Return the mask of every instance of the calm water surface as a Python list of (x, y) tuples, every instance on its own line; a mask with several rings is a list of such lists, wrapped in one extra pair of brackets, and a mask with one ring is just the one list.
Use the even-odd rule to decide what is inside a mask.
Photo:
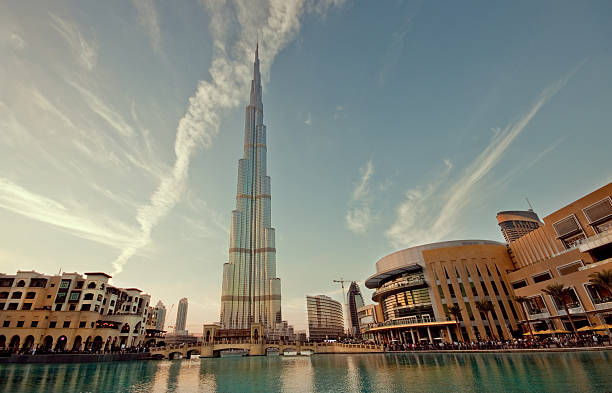
[(310, 357), (258, 357), (78, 364), (58, 364), (0, 365), (0, 391), (5, 392), (409, 392), (612, 392), (612, 355), (608, 352), (593, 353), (503, 354), (416, 354), (328, 355), (317, 355)]

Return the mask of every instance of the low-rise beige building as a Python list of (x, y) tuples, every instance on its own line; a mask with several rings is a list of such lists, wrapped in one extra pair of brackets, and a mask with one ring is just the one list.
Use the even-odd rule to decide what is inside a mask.
[(33, 271), (19, 271), (14, 275), (0, 274), (0, 349), (21, 350), (27, 351), (32, 350), (77, 351), (88, 350), (95, 351), (145, 345), (145, 327), (149, 311), (150, 296), (135, 288), (119, 288), (109, 284), (110, 275), (98, 272), (87, 273), (83, 275), (76, 273), (63, 273), (59, 275), (46, 275)]
[(612, 269), (612, 183), (603, 187), (552, 213), (543, 219), (544, 225), (509, 243), (515, 269), (507, 275), (515, 294), (529, 298), (525, 304), (529, 317), (529, 322), (535, 330), (554, 329), (571, 330), (571, 325), (563, 307), (542, 291), (550, 284), (559, 283), (571, 289), (571, 296), (567, 300), (569, 311), (576, 327), (580, 328), (601, 324), (604, 320), (608, 323), (612, 323), (612, 292), (591, 285), (589, 276), (593, 273)]

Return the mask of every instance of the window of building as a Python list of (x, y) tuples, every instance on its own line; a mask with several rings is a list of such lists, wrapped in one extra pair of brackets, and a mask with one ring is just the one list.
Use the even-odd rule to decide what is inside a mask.
[(24, 325), (24, 321), (22, 320), (18, 321), (17, 320), (17, 325), (15, 326), (19, 327), (23, 327)]
[(60, 283), (60, 289), (65, 289), (69, 288), (71, 281), (72, 280), (62, 280)]
[(11, 287), (13, 285), (14, 279), (0, 279), (0, 287)]
[(9, 292), (5, 291), (1, 292), (0, 293), (0, 299), (7, 299), (9, 295)]
[(6, 328), (10, 327), (10, 322), (9, 320), (5, 320), (4, 322), (3, 320), (3, 327)]
[(55, 284), (53, 283), (51, 283), (50, 287), (55, 287)]
[(91, 304), (83, 304), (81, 308), (81, 311), (90, 311), (91, 307)]
[(31, 310), (32, 304), (33, 303), (23, 303), (22, 308), (22, 310)]
[(94, 310), (96, 312), (100, 311), (99, 310), (99, 305), (95, 305)]
[(91, 322), (90, 325), (91, 328), (94, 328), (94, 322)]
[(19, 287), (25, 287), (26, 284), (24, 280), (20, 280), (17, 284), (16, 286)]
[(604, 232), (612, 227), (612, 199), (609, 197), (607, 197), (602, 200), (595, 203), (583, 209), (584, 214), (588, 220), (590, 224), (595, 230), (598, 233)]
[(6, 304), (7, 303), (0, 303), (0, 310), (4, 310), (4, 308)]
[(38, 321), (34, 320), (32, 321), (31, 322), (31, 326), (32, 328), (36, 328), (38, 325)]
[(82, 289), (84, 284), (84, 281), (77, 281), (75, 288), (78, 289)]
[(19, 303), (9, 303), (8, 306), (7, 310), (17, 310), (18, 304)]
[(102, 304), (105, 305), (106, 305), (107, 301), (106, 297), (104, 300), (103, 298)]
[(89, 289), (95, 289), (96, 287), (96, 283), (94, 282), (90, 282), (87, 287)]
[(26, 298), (27, 299), (34, 299), (36, 295), (36, 292), (28, 292), (27, 291), (25, 299)]
[(103, 307), (100, 312), (102, 314), (104, 314), (105, 310)]
[(83, 298), (83, 300), (93, 300), (93, 298), (94, 294), (92, 293), (86, 293)]
[(22, 292), (16, 291), (18, 292), (13, 292), (11, 296), (12, 299), (20, 299), (22, 296)]
[(115, 305), (115, 301), (113, 299), (112, 301), (111, 299), (110, 304), (111, 307)]
[(55, 309), (55, 311), (61, 311), (62, 309), (62, 304), (56, 304)]
[(86, 321), (80, 321), (79, 324), (79, 328), (85, 328), (86, 324)]
[(546, 281), (552, 279), (552, 276), (549, 271), (545, 271), (547, 272), (540, 273), (536, 275), (532, 276), (534, 283), (538, 283)]
[(494, 281), (491, 281), (490, 283), (494, 292), (495, 295), (497, 296), (501, 295), (500, 294), (496, 285)]
[(69, 311), (75, 311), (76, 309), (76, 304), (74, 303), (72, 304), (70, 304), (69, 307)]
[(74, 292), (71, 292), (69, 297), (69, 301), (78, 301), (80, 297), (81, 292), (76, 291), (72, 291)]
[(589, 284), (584, 285), (594, 305), (605, 303), (612, 302), (612, 293), (608, 290)]
[(558, 310), (560, 311), (565, 309), (566, 305), (568, 309), (580, 307), (580, 302), (575, 292), (574, 288), (569, 287), (570, 290), (569, 295), (565, 300), (564, 298), (565, 304), (565, 305), (562, 303), (551, 297), (551, 298), (557, 309)]
[(524, 304), (527, 311), (530, 315), (539, 314), (546, 312), (548, 312), (548, 310), (541, 295), (538, 295), (533, 297), (527, 299), (527, 300)]
[(98, 295), (97, 298), (98, 303), (100, 301), (102, 301), (102, 295)]
[(70, 323), (72, 322), (68, 321), (64, 321), (63, 324), (63, 328), (68, 328), (70, 327)]
[(49, 328), (55, 328), (57, 323), (57, 321), (50, 321), (49, 324)]
[(569, 274), (579, 271), (580, 267), (584, 266), (582, 260), (580, 260), (561, 266), (557, 267), (557, 270), (560, 276), (568, 275)]

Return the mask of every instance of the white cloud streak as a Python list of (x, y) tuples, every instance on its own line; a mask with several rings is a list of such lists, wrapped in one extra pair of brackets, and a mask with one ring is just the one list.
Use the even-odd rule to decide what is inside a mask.
[(369, 185), (371, 177), (374, 173), (374, 167), (371, 159), (359, 170), (361, 175), (360, 181), (356, 184), (349, 202), (347, 211), (345, 215), (345, 220), (347, 228), (351, 231), (358, 234), (365, 233), (372, 220), (369, 195), (370, 189)]
[(50, 16), (52, 20), (51, 25), (63, 38), (68, 44), (73, 52), (76, 54), (80, 64), (88, 70), (92, 71), (96, 64), (98, 55), (97, 46), (94, 41), (88, 41), (83, 35), (76, 24), (68, 22), (51, 12)]
[(113, 263), (116, 274), (121, 272), (126, 262), (140, 249), (150, 244), (152, 230), (173, 208), (186, 190), (189, 166), (192, 157), (198, 147), (210, 148), (218, 131), (222, 111), (237, 107), (248, 94), (251, 75), (251, 67), (255, 37), (259, 37), (262, 72), (266, 78), (276, 55), (299, 33), (301, 23), (300, 19), (305, 12), (316, 12), (322, 14), (330, 7), (339, 5), (344, 2), (340, 0), (329, 0), (317, 2), (302, 0), (235, 0), (231, 2), (211, 0), (206, 0), (202, 2), (210, 15), (211, 24), (209, 28), (213, 38), (213, 59), (209, 71), (211, 81), (200, 81), (195, 94), (189, 100), (189, 107), (178, 125), (174, 147), (176, 159), (171, 171), (163, 177), (160, 184), (151, 197), (148, 204), (140, 207), (137, 212), (137, 220), (140, 226), (140, 235), (127, 247), (121, 253)]
[(150, 39), (152, 48), (157, 52), (161, 49), (161, 36), (159, 24), (159, 19), (156, 7), (155, 6), (153, 0), (132, 0), (132, 2), (137, 11), (139, 23), (146, 31)]
[(122, 223), (103, 217), (94, 217), (86, 213), (79, 214), (76, 208), (69, 208), (54, 200), (32, 192), (4, 178), (0, 178), (0, 207), (17, 214), (58, 227), (75, 236), (93, 241), (120, 249), (126, 246), (137, 233), (137, 231)]
[(407, 191), (404, 201), (397, 207), (397, 219), (385, 234), (394, 247), (405, 247), (442, 240), (456, 229), (458, 219), (466, 205), (473, 199), (476, 189), (484, 178), (499, 161), (511, 144), (523, 131), (538, 112), (557, 92), (563, 88), (577, 69), (544, 89), (540, 95), (526, 112), (516, 121), (495, 133), (490, 143), (484, 150), (463, 172), (461, 176), (445, 190), (442, 189), (446, 176), (453, 166), (445, 162), (446, 169), (438, 181), (425, 187), (419, 187)]

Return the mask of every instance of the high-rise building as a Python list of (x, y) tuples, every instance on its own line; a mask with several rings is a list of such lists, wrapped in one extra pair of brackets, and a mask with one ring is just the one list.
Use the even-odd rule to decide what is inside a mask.
[(538, 216), (534, 211), (530, 209), (526, 211), (504, 211), (497, 213), (497, 220), (505, 240), (509, 243), (514, 241), (524, 235), (538, 228), (543, 225)]
[(351, 282), (347, 295), (348, 311), (348, 324), (349, 334), (353, 336), (360, 336), (360, 326), (359, 322), (358, 309), (364, 305), (363, 298), (359, 287), (356, 282)]
[(156, 318), (156, 324), (155, 329), (158, 330), (163, 331), (164, 329), (166, 314), (166, 309), (164, 305), (160, 299), (157, 304), (155, 308)]
[(252, 323), (261, 323), (267, 332), (274, 329), (275, 324), (281, 322), (281, 281), (276, 276), (275, 231), (271, 224), (271, 195), (270, 178), (267, 174), (267, 167), (266, 127), (263, 123), (263, 111), (261, 78), (259, 66), (258, 49), (256, 49), (252, 84), (249, 103), (246, 107), (246, 113), (243, 158), (239, 159), (236, 204), (236, 208), (232, 213), (229, 255), (229, 261), (223, 265), (223, 275), (220, 320), (223, 329), (249, 329)]
[(309, 340), (314, 341), (320, 341), (328, 339), (337, 339), (344, 336), (344, 323), (341, 303), (336, 301), (325, 295), (318, 295), (316, 296), (306, 296), (308, 323)]
[(177, 316), (176, 320), (175, 327), (176, 334), (186, 334), (186, 324), (188, 308), (188, 298), (182, 298), (179, 302), (177, 312)]

